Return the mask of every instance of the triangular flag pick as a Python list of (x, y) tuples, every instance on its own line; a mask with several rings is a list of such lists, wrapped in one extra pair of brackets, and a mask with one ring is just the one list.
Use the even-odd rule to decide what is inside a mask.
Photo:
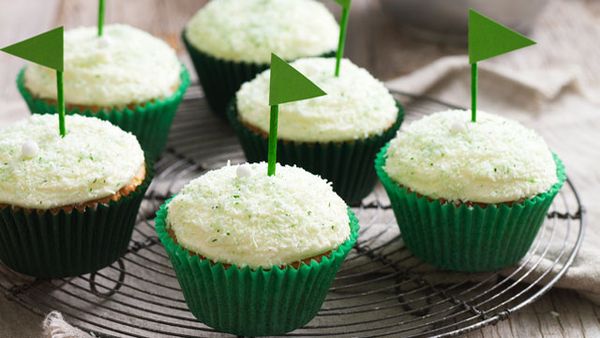
[(271, 60), (271, 71), (270, 84), (269, 105), (273, 106), (284, 103), (302, 100), (326, 95), (326, 93), (302, 74), (286, 62), (276, 55), (272, 53)]
[(64, 47), (63, 42), (64, 30), (62, 26), (54, 29), (1, 49), (0, 50), (10, 54), (61, 72), (64, 70)]
[(519, 33), (514, 31), (471, 9), (469, 12), (468, 46), (469, 52), (469, 62), (473, 64), (479, 61), (494, 57), (511, 51), (535, 44), (536, 42)]
[(57, 103), (59, 122), (59, 132), (62, 137), (66, 136), (65, 117), (65, 108), (63, 84), (64, 56), (64, 30), (62, 26), (1, 49), (0, 50), (12, 55), (22, 58), (52, 69), (56, 70), (57, 96)]
[(279, 104), (308, 99), (325, 95), (327, 94), (302, 74), (286, 62), (272, 52), (271, 59), (270, 90), (269, 95), (270, 114), (268, 142), (268, 175), (271, 176), (275, 175), (276, 168), (278, 120)]
[(351, 0), (335, 0), (339, 5), (346, 9), (350, 8), (351, 4)]

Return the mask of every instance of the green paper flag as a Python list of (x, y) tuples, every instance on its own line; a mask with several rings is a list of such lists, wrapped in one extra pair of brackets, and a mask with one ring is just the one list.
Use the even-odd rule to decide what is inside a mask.
[(476, 123), (477, 101), (477, 97), (478, 67), (477, 62), (535, 44), (536, 42), (519, 33), (514, 31), (475, 11), (470, 8), (468, 22), (468, 41), (469, 61), (471, 65), (471, 121)]
[(269, 105), (271, 106), (270, 117), (270, 124), (268, 142), (268, 175), (271, 176), (275, 175), (276, 165), (277, 143), (277, 139), (279, 104), (290, 102), (303, 100), (326, 95), (326, 93), (302, 74), (286, 62), (272, 52), (271, 59), (270, 89), (269, 96)]
[(1, 49), (0, 50), (10, 54), (41, 65), (56, 70), (57, 95), (57, 99), (59, 123), (59, 132), (62, 137), (66, 136), (65, 115), (65, 107), (63, 85), (64, 57), (64, 27), (59, 27), (36, 36)]
[(468, 36), (469, 62), (474, 63), (506, 53), (515, 50), (535, 44), (535, 42), (519, 33), (514, 31), (471, 9), (469, 12), (469, 27)]
[(62, 26), (36, 36), (1, 49), (3, 51), (7, 53), (47, 67), (62, 72), (64, 69), (64, 53), (63, 42), (64, 30)]
[(276, 55), (272, 53), (271, 62), (270, 93), (269, 98), (269, 105), (273, 106), (279, 104), (307, 99), (325, 95), (327, 94), (293, 67)]

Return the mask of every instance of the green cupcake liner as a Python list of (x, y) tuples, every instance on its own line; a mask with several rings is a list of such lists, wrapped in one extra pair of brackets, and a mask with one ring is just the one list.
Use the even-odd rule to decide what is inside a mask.
[[(373, 190), (377, 179), (372, 164), (378, 151), (390, 140), (395, 136), (403, 120), (404, 114), (402, 106), (397, 101), (398, 115), (395, 123), (383, 133), (364, 139), (342, 142), (302, 142), (278, 140), (277, 149), (277, 159), (279, 163), (289, 165), (296, 165), (331, 182), (334, 190), (347, 204), (352, 205), (358, 203)], [(266, 134), (262, 134), (250, 129), (239, 120), (236, 102), (234, 99), (229, 106), (227, 114), (229, 121), (237, 135), (246, 157), (249, 162), (268, 161), (268, 139)]]
[[(130, 107), (103, 109), (99, 111), (94, 111), (90, 109), (67, 108), (66, 114), (77, 114), (106, 120), (126, 131), (135, 135), (146, 154), (146, 159), (155, 160), (162, 152), (166, 145), (170, 128), (178, 107), (190, 83), (189, 73), (183, 63), (180, 75), (180, 84), (176, 92), (168, 98), (150, 101)], [(26, 88), (24, 79), (25, 67), (19, 73), (17, 79), (17, 85), (32, 114), (57, 114), (57, 106), (48, 100), (37, 98)]]
[[(226, 118), (226, 110), (228, 104), (243, 83), (253, 79), (257, 75), (270, 67), (270, 64), (264, 64), (245, 62), (232, 61), (226, 60), (212, 56), (194, 47), (188, 40), (184, 30), (182, 33), (182, 39), (187, 50), (190, 56), (209, 105), (212, 110), (219, 116), (224, 119)], [(333, 51), (319, 56), (326, 57), (331, 57), (335, 56), (335, 51)]]
[(82, 274), (94, 272), (111, 264), (126, 252), (136, 220), (137, 213), (146, 191), (152, 179), (151, 167), (147, 166), (146, 178), (135, 191), (117, 201), (111, 201), (107, 204), (99, 204), (95, 207), (88, 207), (81, 211), (74, 209), (69, 212), (62, 210), (55, 212), (48, 210), (37, 210), (8, 207), (0, 208), (0, 260), (14, 271), (38, 278), (56, 278), (77, 276)]
[(241, 268), (215, 263), (191, 253), (177, 244), (167, 231), (166, 221), (169, 200), (159, 210), (155, 221), (157, 233), (170, 258), (184, 295), (187, 304), (190, 310), (198, 320), (220, 331), (245, 336), (279, 335), (302, 327), (315, 317), (322, 304), (339, 268), (357, 240), (359, 228), (358, 220), (350, 209), (348, 209), (351, 231), (350, 238), (328, 256), (323, 256), (320, 262), (313, 260), (308, 264), (303, 263), (297, 268), (290, 266), (253, 270), (249, 267)]
[(557, 170), (558, 182), (547, 191), (522, 202), (510, 204), (506, 203), (470, 206), (465, 204), (442, 203), (438, 200), (432, 200), (409, 190), (393, 181), (384, 170), (389, 142), (378, 154), (375, 163), (376, 172), (388, 195), (405, 244), (414, 255), (440, 269), (467, 272), (493, 271), (514, 265), (526, 255), (545, 219), (554, 198), (566, 180), (564, 167), (560, 159), (554, 155)]

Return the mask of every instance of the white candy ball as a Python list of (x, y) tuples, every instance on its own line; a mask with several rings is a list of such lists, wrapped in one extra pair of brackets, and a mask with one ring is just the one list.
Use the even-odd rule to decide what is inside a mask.
[(252, 174), (252, 172), (249, 166), (250, 165), (242, 164), (237, 167), (236, 173), (238, 178), (250, 177)]
[(451, 125), (450, 130), (453, 133), (461, 133), (466, 131), (467, 130), (467, 126), (466, 123), (462, 122), (456, 122)]
[(98, 43), (98, 47), (103, 48), (107, 48), (111, 43), (110, 39), (106, 36), (101, 36), (103, 37), (99, 37), (98, 40), (97, 45)]
[(22, 157), (25, 158), (32, 158), (36, 156), (39, 152), (39, 147), (37, 143), (33, 141), (27, 141), (22, 144), (21, 153), (22, 151)]

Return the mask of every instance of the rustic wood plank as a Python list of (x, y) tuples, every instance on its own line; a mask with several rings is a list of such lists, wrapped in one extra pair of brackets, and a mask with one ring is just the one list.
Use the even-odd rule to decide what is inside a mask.
[(483, 334), (481, 330), (474, 330), (476, 331), (472, 331), (464, 335), (465, 338), (484, 338)]
[(512, 322), (510, 318), (508, 318), (508, 319), (498, 323), (495, 326), (499, 336), (502, 337), (515, 337), (512, 332), (513, 332), (512, 327)]
[(558, 319), (559, 315), (554, 305), (549, 296), (544, 297), (533, 304), (532, 308), (538, 320), (543, 337), (548, 338), (564, 338), (564, 333)]
[(193, 68), (191, 60), (189, 56), (186, 52), (183, 43), (181, 39), (181, 35), (187, 23), (191, 18), (208, 0), (180, 0), (178, 1), (164, 1), (164, 9), (166, 14), (165, 16), (169, 18), (166, 20), (167, 29), (165, 33), (161, 33), (161, 37), (167, 41), (177, 51), (179, 56), (190, 71), (192, 81), (197, 81), (197, 76)]
[(4, 295), (0, 295), (0, 338), (13, 338), (17, 337), (24, 338), (40, 338), (40, 333), (41, 323), (43, 319), (42, 317), (26, 310), (20, 305), (18, 303), (7, 300)]
[(166, 23), (167, 27), (166, 34), (162, 37), (168, 41), (180, 52), (184, 54), (184, 48), (180, 36), (187, 23), (198, 10), (203, 7), (207, 0), (188, 0), (168, 1), (164, 1), (164, 7), (167, 19)]
[(582, 324), (576, 309), (579, 300), (577, 296), (572, 293), (565, 292), (561, 290), (550, 294), (550, 299), (558, 314), (557, 318), (565, 336), (571, 338), (584, 337)]
[(510, 321), (503, 321), (494, 325), (488, 326), (483, 328), (479, 330), (484, 338), (510, 338), (514, 337), (510, 329)]
[(530, 309), (524, 309), (523, 311), (519, 311), (512, 313), (509, 319), (511, 324), (512, 336), (520, 338), (538, 338), (543, 337), (542, 333), (540, 329), (538, 319), (534, 312)]
[(587, 301), (582, 301), (581, 297), (578, 295), (579, 299), (573, 302), (574, 308), (575, 308), (582, 323), (583, 329), (583, 333), (585, 337), (600, 337), (600, 322), (596, 316), (594, 312), (594, 308), (599, 308)]

